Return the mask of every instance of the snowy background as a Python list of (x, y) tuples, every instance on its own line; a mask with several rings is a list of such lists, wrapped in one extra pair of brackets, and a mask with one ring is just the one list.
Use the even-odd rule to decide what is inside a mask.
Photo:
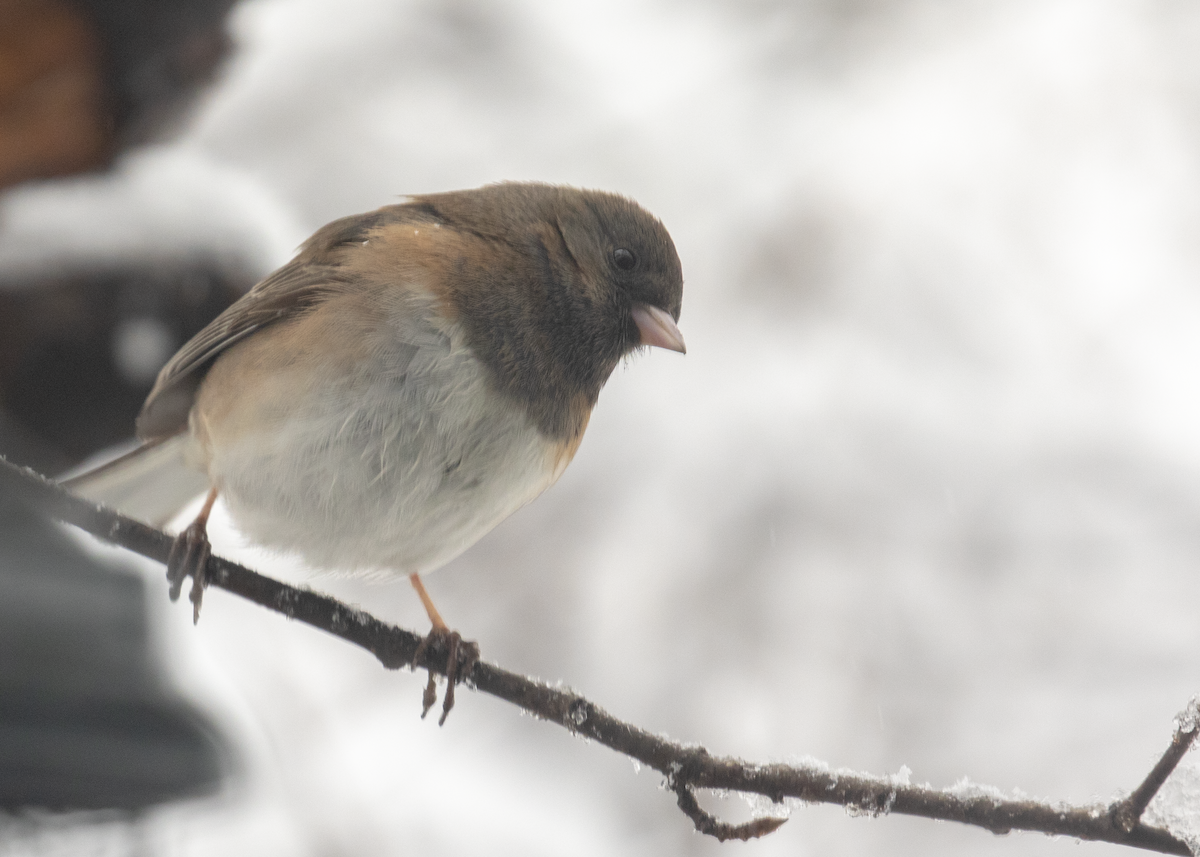
[[(655, 351), (618, 370), (605, 390), (577, 459), (558, 485), (427, 582), (445, 617), (503, 667), (571, 685), (615, 714), (659, 733), (758, 760), (818, 760), (949, 787), (962, 777), (1029, 794), (1084, 802), (1134, 787), (1169, 741), (1172, 717), (1200, 686), (1200, 7), (1182, 0), (906, 0), (507, 2), (250, 0), (232, 18), (239, 52), (174, 143), (132, 155), (109, 177), (18, 189), (6, 202), (8, 265), (37, 264), (39, 224), (57, 223), (85, 255), (194, 242), (276, 267), (310, 231), (333, 218), (390, 203), (399, 195), (528, 178), (615, 190), (636, 198), (670, 227), (684, 264), (686, 357)], [(422, 676), (384, 672), (367, 653), (213, 590), (197, 629), (185, 605), (168, 606), (160, 569), (147, 568), (152, 608), (174, 682), (222, 723), (243, 755), (239, 778), (220, 798), (165, 809), (128, 828), (90, 828), (87, 847), (170, 855), (904, 855), (1117, 854), (1117, 848), (906, 819), (855, 820), (836, 807), (797, 808), (779, 833), (745, 846), (695, 835), (655, 773), (468, 691), (443, 729), (418, 717)], [(216, 550), (322, 589), (415, 630), (427, 623), (408, 585), (313, 577), (287, 560), (246, 550), (217, 513)], [(59, 833), (21, 846), (74, 852), (85, 834)], [(741, 801), (705, 801), (728, 819), (749, 817)]]

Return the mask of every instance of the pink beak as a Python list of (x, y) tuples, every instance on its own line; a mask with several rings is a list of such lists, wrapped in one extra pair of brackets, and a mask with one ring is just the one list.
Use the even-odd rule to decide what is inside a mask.
[(642, 303), (635, 303), (632, 308), (632, 317), (639, 331), (642, 345), (660, 347), (686, 354), (686, 349), (683, 337), (676, 324), (669, 314), (657, 307)]

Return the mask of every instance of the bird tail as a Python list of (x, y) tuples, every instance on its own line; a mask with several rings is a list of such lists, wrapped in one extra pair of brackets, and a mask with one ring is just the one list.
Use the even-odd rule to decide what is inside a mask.
[(162, 526), (176, 516), (189, 502), (209, 488), (208, 477), (188, 467), (185, 462), (184, 451), (188, 437), (185, 433), (168, 438), (147, 443), (107, 463), (80, 475), (61, 481), (62, 485), (76, 495), (112, 507), (129, 516), (156, 526)]

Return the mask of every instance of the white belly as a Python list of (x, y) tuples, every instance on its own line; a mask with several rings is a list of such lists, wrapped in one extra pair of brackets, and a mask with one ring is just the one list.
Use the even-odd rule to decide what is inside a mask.
[(395, 323), (370, 331), (355, 359), (331, 359), (326, 355), (299, 350), (288, 359), (277, 359), (293, 333), (286, 330), (272, 343), (263, 332), (227, 352), (209, 373), (237, 379), (242, 393), (234, 400), (214, 400), (202, 386), (191, 425), (197, 451), (240, 531), (259, 544), (298, 552), (315, 567), (356, 571), (429, 572), (451, 560), (507, 516), (543, 491), (558, 475), (553, 444), (539, 433), (522, 411), (490, 388), (483, 366), (449, 332), (413, 331), (408, 317), (400, 321), (404, 341), (396, 342)]

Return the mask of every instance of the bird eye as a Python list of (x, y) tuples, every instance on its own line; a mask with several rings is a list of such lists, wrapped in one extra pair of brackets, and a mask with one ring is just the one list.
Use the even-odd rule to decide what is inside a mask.
[(630, 250), (623, 248), (617, 248), (613, 253), (613, 260), (617, 267), (624, 271), (632, 270), (637, 264), (637, 258)]

